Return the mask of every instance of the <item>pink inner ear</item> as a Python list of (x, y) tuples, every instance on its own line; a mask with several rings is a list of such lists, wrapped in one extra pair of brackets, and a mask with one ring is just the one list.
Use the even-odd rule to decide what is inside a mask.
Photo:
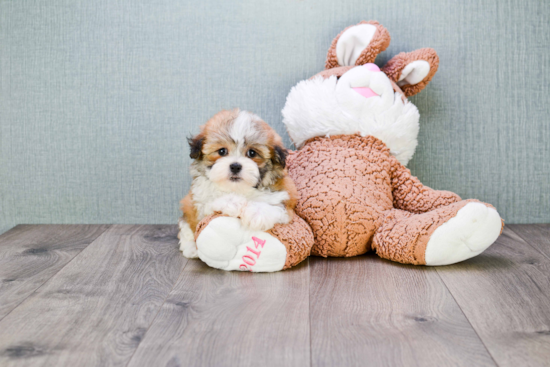
[(366, 98), (369, 98), (375, 96), (380, 96), (377, 94), (371, 89), (367, 87), (356, 87), (352, 89), (361, 95)]

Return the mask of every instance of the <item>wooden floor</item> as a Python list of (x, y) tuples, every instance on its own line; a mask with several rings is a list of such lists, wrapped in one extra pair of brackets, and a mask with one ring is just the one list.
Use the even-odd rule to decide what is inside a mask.
[(509, 225), (495, 244), (481, 256), (456, 265), (436, 268), (407, 266), (389, 262), (370, 255), (346, 259), (311, 258), (297, 268), (279, 273), (259, 274), (221, 271), (209, 268), (199, 260), (185, 260), (178, 251), (175, 225), (20, 225), (0, 236), (0, 366), (265, 366), (550, 366), (550, 225)]

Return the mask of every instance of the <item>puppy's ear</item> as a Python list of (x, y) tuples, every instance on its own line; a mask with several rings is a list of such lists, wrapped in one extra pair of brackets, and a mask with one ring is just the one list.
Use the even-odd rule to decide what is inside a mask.
[(284, 169), (286, 166), (286, 159), (288, 154), (288, 150), (283, 147), (276, 145), (274, 148), (274, 154), (272, 160), (275, 165), (279, 165), (280, 166)]
[(202, 133), (194, 137), (190, 137), (187, 139), (190, 147), (190, 158), (194, 159), (198, 159), (202, 158), (202, 150), (204, 142), (205, 139), (203, 134)]

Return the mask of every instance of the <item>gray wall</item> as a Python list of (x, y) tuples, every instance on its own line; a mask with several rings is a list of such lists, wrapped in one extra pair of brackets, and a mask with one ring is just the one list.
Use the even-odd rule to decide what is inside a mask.
[(366, 0), (339, 1), (329, 0), (277, 1), (77, 0), (0, 0), (1, 152), (0, 189), (1, 199), (0, 228), (22, 223), (174, 223), (178, 215), (178, 201), (189, 189), (187, 136), (219, 109), (238, 106), (257, 112), (288, 140), (279, 115), (287, 93), (295, 83), (321, 70), (332, 38), (344, 27), (364, 19), (377, 19), (389, 29), (393, 39), (390, 47), (376, 62), (381, 65), (396, 53), (428, 46), (437, 49), (441, 59), (439, 72), (425, 91), (412, 99), (422, 113), (418, 150), (409, 167), (427, 186), (455, 191), (464, 197), (474, 197), (494, 204), (508, 223), (550, 222), (550, 126), (549, 121), (550, 9), (548, 0), (507, 1), (497, 0), (442, 1)]

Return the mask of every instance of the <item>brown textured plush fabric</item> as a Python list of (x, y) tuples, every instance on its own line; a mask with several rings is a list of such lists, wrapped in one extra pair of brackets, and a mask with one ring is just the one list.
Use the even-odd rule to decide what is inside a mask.
[(421, 214), (415, 214), (404, 210), (396, 209), (392, 209), (385, 213), (383, 224), (378, 230), (374, 238), (372, 247), (380, 257), (406, 264), (425, 265), (425, 253), (427, 244), (434, 231), (440, 226), (455, 216), (460, 209), (470, 202), (479, 202), (476, 200), (464, 200)]
[(287, 250), (287, 258), (283, 270), (295, 266), (310, 256), (311, 250), (314, 243), (314, 239), (313, 234), (308, 224), (303, 219), (294, 214), (291, 222), (287, 224), (277, 224), (270, 230), (266, 232), (269, 233), (281, 241), (285, 246)]
[[(316, 240), (311, 254), (321, 256), (348, 257), (362, 254), (370, 250), (373, 238), (389, 211), (397, 207), (420, 213), (426, 210), (434, 209), (460, 200), (457, 195), (444, 191), (436, 191), (424, 186), (403, 166), (390, 154), (389, 150), (383, 142), (372, 136), (362, 137), (358, 135), (339, 135), (330, 137), (319, 137), (309, 140), (304, 147), (290, 155), (288, 159), (288, 168), (290, 176), (295, 182), (299, 195), (296, 211), (312, 228)], [(409, 234), (415, 236), (414, 230)]]
[[(373, 63), (377, 55), (383, 51), (386, 50), (390, 43), (391, 38), (386, 28), (381, 25), (376, 21), (362, 21), (356, 25), (363, 24), (370, 24), (376, 26), (377, 30), (374, 34), (372, 39), (369, 44), (361, 53), (357, 59), (355, 65), (362, 65), (366, 63)], [(351, 26), (346, 28), (333, 40), (328, 52), (325, 68), (328, 69), (340, 66), (337, 59), (336, 49), (337, 43), (340, 37), (345, 31), (354, 26)]]
[(408, 53), (402, 52), (397, 55), (387, 62), (385, 66), (380, 69), (393, 81), (397, 82), (403, 69), (409, 64), (414, 61), (421, 60), (427, 61), (430, 65), (430, 70), (427, 76), (420, 82), (414, 85), (405, 85), (401, 87), (402, 90), (405, 94), (407, 98), (418, 93), (427, 86), (437, 71), (439, 64), (439, 58), (436, 52), (431, 48), (422, 48)]
[(418, 178), (412, 176), (411, 171), (398, 162), (396, 158), (391, 155), (390, 159), (392, 167), (391, 177), (391, 181), (393, 197), (393, 207), (415, 213), (424, 213), (462, 200), (458, 195), (452, 192), (439, 190), (434, 190), (422, 184)]
[[(266, 231), (276, 238), (286, 247), (287, 255), (283, 270), (295, 266), (310, 256), (311, 250), (314, 243), (313, 233), (308, 225), (303, 219), (296, 215), (293, 215), (291, 222), (287, 224), (276, 224), (271, 230)], [(209, 216), (200, 221), (195, 232), (195, 241), (205, 227), (214, 219), (225, 215), (218, 213)]]

